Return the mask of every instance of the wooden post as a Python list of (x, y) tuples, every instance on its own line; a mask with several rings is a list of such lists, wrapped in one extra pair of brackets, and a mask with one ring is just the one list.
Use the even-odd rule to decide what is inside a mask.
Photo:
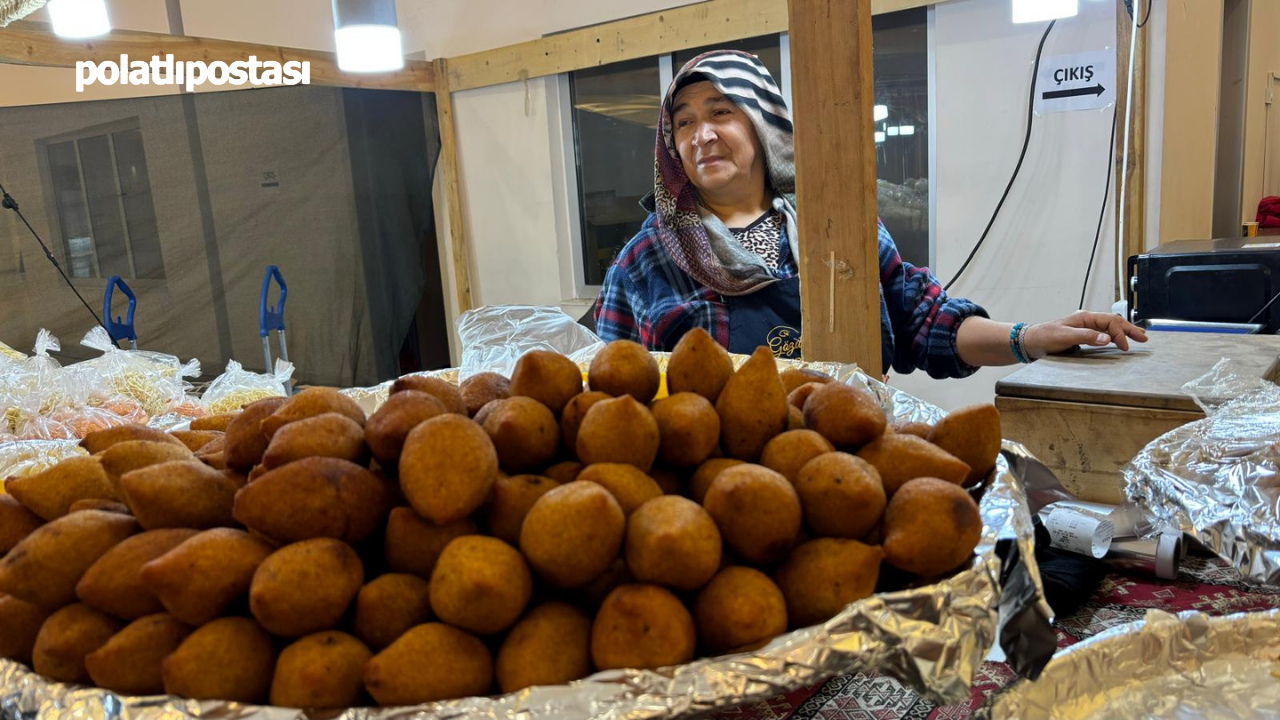
[(436, 104), (441, 144), (439, 170), (443, 175), (442, 179), (445, 195), (450, 228), (450, 243), (452, 254), (452, 269), (459, 314), (472, 308), (472, 298), (470, 274), (470, 256), (466, 235), (458, 167), (456, 139), (447, 60), (438, 58), (435, 62), (436, 86)]
[(789, 15), (800, 253), (803, 355), (806, 360), (855, 362), (874, 378), (882, 373), (876, 199), (876, 156), (874, 147), (871, 0), (789, 0)]
[[(1148, 20), (1145, 3), (1135, 2), (1136, 22), (1131, 18), (1123, 0), (1116, 0), (1117, 23), (1116, 104), (1117, 119), (1114, 160), (1115, 174), (1115, 234), (1118, 252), (1125, 259), (1143, 252), (1145, 243), (1145, 139), (1146, 120), (1145, 107), (1147, 68), (1145, 63), (1147, 26), (1136, 30), (1138, 34), (1134, 54), (1133, 96), (1128, 129), (1129, 144), (1128, 165), (1124, 165), (1125, 121), (1130, 35), (1137, 23)], [(1116, 276), (1117, 297), (1127, 298), (1124, 276)], [(1127, 176), (1127, 184), (1124, 199), (1120, 195), (1122, 182)], [(1124, 218), (1122, 234), (1120, 221)]]

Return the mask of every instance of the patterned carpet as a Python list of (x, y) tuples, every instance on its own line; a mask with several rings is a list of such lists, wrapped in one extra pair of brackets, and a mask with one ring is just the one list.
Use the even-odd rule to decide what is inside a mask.
[[(1280, 597), (1239, 582), (1232, 571), (1216, 558), (1189, 557), (1184, 561), (1178, 581), (1162, 581), (1142, 575), (1109, 574), (1092, 597), (1077, 613), (1058, 619), (1057, 628), (1059, 648), (1069, 646), (1115, 626), (1141, 619), (1149, 608), (1175, 612), (1194, 610), (1217, 615), (1280, 607)], [(986, 662), (980, 668), (969, 703), (945, 706), (932, 704), (892, 679), (875, 675), (857, 674), (839, 677), (820, 685), (762, 702), (720, 712), (711, 717), (720, 720), (956, 720), (970, 717), (972, 712), (1015, 681), (1015, 675), (1006, 664)]]

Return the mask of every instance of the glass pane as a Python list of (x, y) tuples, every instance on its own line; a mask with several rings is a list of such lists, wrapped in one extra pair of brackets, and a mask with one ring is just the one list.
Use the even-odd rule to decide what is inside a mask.
[(929, 265), (928, 83), (927, 9), (918, 9), (873, 16), (874, 51), (874, 87), (878, 169), (878, 210), (880, 217), (892, 235), (904, 260), (915, 265)]
[(116, 275), (132, 277), (126, 245), (109, 139), (106, 135), (82, 139), (78, 142), (88, 201), (94, 242), (97, 251), (100, 273), (105, 277)]
[(67, 271), (71, 277), (86, 278), (95, 276), (93, 252), (87, 211), (81, 189), (80, 177), (74, 142), (68, 141), (47, 146), (47, 150), (65, 255), (67, 259)]
[(714, 50), (737, 50), (747, 52), (757, 56), (773, 76), (775, 82), (781, 87), (782, 81), (780, 38), (779, 34), (773, 34), (681, 51), (673, 53), (673, 73), (678, 73), (685, 63), (702, 53)]
[(113, 134), (120, 190), (137, 278), (164, 278), (164, 269), (152, 199), (145, 153), (140, 130), (132, 129)]
[(637, 233), (647, 214), (638, 203), (653, 188), (656, 123), (660, 105), (660, 78), (657, 58), (648, 58), (574, 72), (570, 78), (583, 231), (583, 257), (585, 282), (590, 285), (601, 285), (605, 273), (620, 249)]

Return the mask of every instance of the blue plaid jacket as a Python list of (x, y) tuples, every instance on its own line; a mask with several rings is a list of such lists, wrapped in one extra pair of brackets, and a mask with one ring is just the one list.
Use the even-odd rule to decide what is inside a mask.
[[(607, 273), (595, 309), (597, 333), (603, 340), (630, 339), (651, 350), (670, 351), (687, 331), (701, 326), (721, 344), (728, 347), (730, 305), (725, 298), (695, 281), (676, 265), (657, 240), (656, 216), (651, 214), (638, 234), (625, 246)], [(962, 320), (974, 315), (989, 317), (984, 309), (969, 300), (948, 297), (929, 269), (904, 263), (887, 229), (880, 223), (878, 237), (881, 292), (882, 370), (906, 374), (919, 369), (936, 378), (964, 378), (978, 369), (961, 362), (956, 349), (956, 334)], [(781, 279), (793, 277), (798, 269), (783, 237), (780, 268), (774, 274)]]

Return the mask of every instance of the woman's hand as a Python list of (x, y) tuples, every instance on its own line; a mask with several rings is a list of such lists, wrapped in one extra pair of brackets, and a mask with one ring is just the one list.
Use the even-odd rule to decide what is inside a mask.
[(1128, 351), (1130, 339), (1139, 342), (1147, 342), (1146, 332), (1117, 314), (1097, 312), (1080, 311), (1059, 320), (1031, 325), (1026, 331), (1024, 346), (1031, 359), (1040, 359), (1050, 354), (1065, 352), (1079, 345), (1102, 347), (1114, 343), (1119, 349)]

